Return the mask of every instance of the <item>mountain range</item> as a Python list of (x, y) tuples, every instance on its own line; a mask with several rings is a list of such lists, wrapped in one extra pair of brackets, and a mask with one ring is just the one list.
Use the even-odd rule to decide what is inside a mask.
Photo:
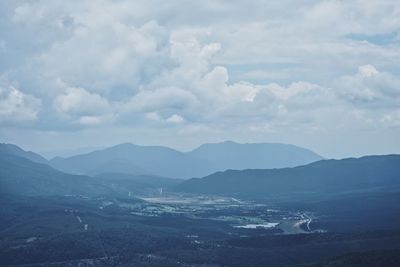
[(400, 155), (385, 155), (381, 156), (367, 156), (359, 158), (351, 158), (339, 160), (323, 160), (306, 165), (290, 168), (268, 169), (229, 170), (222, 172), (218, 172), (202, 178), (196, 178), (185, 181), (177, 186), (175, 190), (185, 192), (207, 194), (226, 195), (248, 197), (262, 197), (284, 195), (316, 195), (333, 194), (366, 190), (381, 188), (391, 188), (400, 186)]
[[(167, 178), (152, 174), (141, 174), (140, 171), (151, 169), (173, 177), (179, 176), (188, 177), (189, 173), (204, 171), (207, 162), (198, 155), (205, 157), (207, 151), (215, 151), (217, 145), (207, 145), (188, 153), (184, 153), (161, 147), (143, 147), (130, 144), (125, 144), (79, 156), (64, 159), (73, 170), (93, 173), (93, 176), (72, 174), (58, 170), (50, 165), (54, 165), (54, 161), (48, 161), (33, 152), (25, 151), (14, 145), (0, 144), (0, 191), (4, 194), (33, 195), (64, 195), (68, 194), (92, 196), (106, 194), (121, 194), (125, 195), (130, 192), (143, 192), (143, 190), (158, 190), (158, 188), (169, 188), (179, 192), (224, 195), (247, 197), (272, 197), (282, 195), (319, 195), (338, 194), (352, 192), (365, 192), (371, 190), (384, 190), (400, 188), (400, 155), (367, 156), (360, 158), (351, 158), (339, 160), (321, 160), (300, 166), (270, 169), (253, 169), (220, 171), (204, 177), (185, 180)], [(210, 158), (214, 165), (218, 162), (226, 168), (229, 162), (234, 162), (233, 158), (224, 160), (226, 165), (221, 164), (223, 153)], [(223, 143), (219, 145), (240, 148), (240, 144)], [(238, 162), (238, 168), (244, 167), (246, 163)], [(289, 150), (291, 146), (281, 145)], [(313, 156), (312, 152), (306, 151), (307, 154)], [(137, 165), (130, 165), (134, 160)], [(119, 169), (124, 167), (129, 169)], [(136, 174), (131, 171), (136, 170)]]
[(310, 150), (296, 146), (287, 144), (271, 143), (250, 143), (242, 144), (230, 141), (224, 141), (226, 142), (218, 143), (204, 144), (197, 148), (187, 154), (195, 158), (198, 158), (210, 161), (213, 165), (218, 167), (218, 170), (225, 170), (232, 169), (236, 170), (253, 169), (265, 169), (291, 167), (303, 165), (316, 161), (321, 160), (321, 156)]
[(206, 176), (217, 171), (221, 171), (229, 169), (272, 168), (292, 167), (307, 164), (322, 159), (322, 157), (312, 151), (292, 145), (270, 143), (248, 144), (241, 144), (229, 141), (220, 143), (202, 145), (194, 150), (189, 152), (181, 152), (167, 147), (157, 146), (141, 146), (128, 143), (119, 145), (89, 153), (66, 158), (58, 157), (50, 160), (49, 164), (55, 168), (66, 172), (79, 174), (94, 175), (105, 173), (122, 173), (140, 175), (145, 174), (183, 179)]

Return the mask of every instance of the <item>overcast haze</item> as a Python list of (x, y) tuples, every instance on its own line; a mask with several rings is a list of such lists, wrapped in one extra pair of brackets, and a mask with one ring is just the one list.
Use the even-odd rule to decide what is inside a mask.
[(0, 1), (0, 141), (13, 143), (35, 151), (74, 149), (81, 147), (103, 147), (124, 142), (148, 145), (165, 145), (184, 150), (188, 150), (202, 143), (229, 140), (241, 142), (284, 142), (306, 147), (326, 157), (341, 157), (400, 152), (400, 1), (392, 1), (131, 1)]

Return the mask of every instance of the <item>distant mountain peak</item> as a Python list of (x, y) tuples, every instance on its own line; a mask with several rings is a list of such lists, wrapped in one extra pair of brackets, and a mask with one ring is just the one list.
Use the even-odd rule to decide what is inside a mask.
[(292, 167), (306, 164), (323, 159), (323, 157), (308, 149), (293, 145), (277, 143), (238, 143), (230, 140), (218, 143), (211, 143), (202, 145), (188, 153), (192, 156), (199, 158), (206, 159), (220, 168), (218, 170), (234, 169), (238, 170), (243, 169), (264, 169), (275, 168)]
[(117, 147), (135, 147), (140, 146), (129, 142), (124, 142), (126, 143), (121, 143), (110, 147), (108, 148)]
[(228, 140), (220, 143), (205, 144), (190, 152), (185, 153), (165, 146), (150, 146), (138, 145), (130, 143), (122, 143), (114, 146), (67, 158), (56, 158), (50, 161), (52, 166), (66, 172), (94, 175), (104, 172), (116, 172), (138, 174), (151, 174), (176, 178), (188, 178), (205, 176), (217, 171), (222, 171), (228, 169), (243, 169), (256, 168), (260, 169), (290, 167), (307, 164), (322, 159), (322, 157), (307, 149), (291, 145), (271, 143), (258, 143), (242, 144)]

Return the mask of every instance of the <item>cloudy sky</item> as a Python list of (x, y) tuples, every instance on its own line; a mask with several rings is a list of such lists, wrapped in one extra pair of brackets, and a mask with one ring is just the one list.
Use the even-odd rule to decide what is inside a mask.
[(44, 151), (92, 146), (102, 147), (124, 142), (149, 145), (166, 145), (186, 151), (202, 143), (229, 140), (244, 142), (276, 142), (291, 143), (309, 148), (327, 157), (343, 157), (370, 154), (400, 153), (400, 4), (399, 0), (337, 1), (284, 0), (278, 1), (183, 1), (130, 1), (126, 0), (110, 1), (32, 1), (6, 0), (0, 2), (0, 142), (10, 142), (35, 151)]

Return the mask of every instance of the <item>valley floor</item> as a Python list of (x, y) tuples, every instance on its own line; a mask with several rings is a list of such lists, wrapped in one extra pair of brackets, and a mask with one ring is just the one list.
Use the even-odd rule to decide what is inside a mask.
[[(334, 218), (325, 213), (293, 206), (241, 200), (235, 198), (177, 194), (168, 193), (164, 195), (154, 195), (135, 198), (100, 197), (92, 199), (78, 196), (52, 197), (2, 197), (0, 204), (0, 265), (5, 266), (196, 266), (293, 266), (318, 262), (347, 253), (354, 253), (400, 249), (400, 228), (392, 227), (370, 229), (336, 228), (329, 225)], [(334, 216), (337, 221), (347, 217)], [(373, 252), (377, 255), (382, 252)]]

